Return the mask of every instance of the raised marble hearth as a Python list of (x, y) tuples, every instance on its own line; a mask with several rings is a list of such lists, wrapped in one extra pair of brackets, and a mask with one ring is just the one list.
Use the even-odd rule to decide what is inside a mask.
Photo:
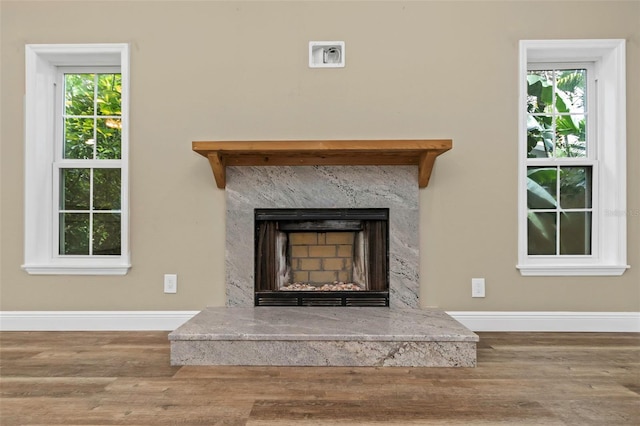
[(399, 309), (368, 307), (267, 307), (249, 308), (213, 307), (204, 310), (169, 335), (172, 365), (258, 365), (281, 366), (387, 366), (432, 367), (474, 367), (476, 363), (476, 346), (478, 336), (440, 310), (426, 309)]

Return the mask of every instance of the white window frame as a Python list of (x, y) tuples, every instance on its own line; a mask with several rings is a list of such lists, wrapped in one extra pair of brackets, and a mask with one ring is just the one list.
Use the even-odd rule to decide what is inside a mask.
[[(516, 266), (523, 276), (621, 276), (627, 268), (626, 193), (626, 88), (625, 65), (625, 40), (617, 39), (602, 40), (521, 40), (519, 62), (519, 144), (518, 201), (518, 262)], [(596, 94), (595, 117), (591, 106), (590, 120), (596, 124), (595, 141), (590, 141), (587, 148), (590, 153), (583, 163), (593, 164), (593, 195), (592, 254), (587, 256), (556, 255), (552, 256), (528, 255), (527, 236), (527, 167), (531, 162), (527, 161), (527, 113), (526, 109), (527, 91), (527, 71), (532, 63), (582, 63), (592, 63), (596, 81)], [(556, 165), (573, 165), (561, 160)]]
[[(30, 274), (91, 275), (125, 275), (130, 268), (129, 231), (129, 193), (128, 186), (129, 164), (129, 44), (120, 43), (116, 44), (26, 44), (25, 53), (26, 78), (25, 111), (25, 240), (23, 269)], [(56, 117), (56, 89), (60, 67), (118, 67), (122, 76), (121, 159), (119, 165), (121, 172), (121, 254), (117, 256), (59, 256), (57, 244), (57, 202), (55, 196), (58, 191), (54, 189), (56, 168), (56, 150), (60, 145), (55, 141), (59, 121)]]

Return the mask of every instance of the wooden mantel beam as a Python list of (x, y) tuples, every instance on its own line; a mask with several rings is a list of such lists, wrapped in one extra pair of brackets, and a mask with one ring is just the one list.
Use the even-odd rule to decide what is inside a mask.
[(218, 188), (225, 189), (226, 181), (225, 167), (230, 166), (302, 166), (325, 165), (417, 165), (419, 169), (419, 188), (427, 187), (436, 157), (452, 148), (452, 142), (449, 138), (437, 140), (352, 140), (252, 141), (194, 141), (191, 146), (194, 151), (208, 158)]

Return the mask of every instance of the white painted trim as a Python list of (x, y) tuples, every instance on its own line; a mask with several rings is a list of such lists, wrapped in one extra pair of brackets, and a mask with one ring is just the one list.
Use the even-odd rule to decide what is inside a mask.
[(170, 331), (176, 329), (195, 315), (200, 311), (0, 311), (0, 331), (154, 331)]
[(118, 265), (114, 264), (102, 266), (91, 266), (87, 267), (84, 265), (68, 265), (60, 266), (42, 265), (26, 264), (21, 267), (30, 274), (33, 275), (111, 275), (126, 275), (132, 265), (126, 264)]
[[(626, 78), (625, 39), (600, 39), (596, 40), (521, 40), (519, 46), (519, 107), (518, 212), (518, 263), (516, 267), (523, 276), (620, 276), (630, 267), (627, 263), (626, 156)], [(526, 77), (528, 65), (537, 62), (594, 62), (597, 84), (596, 97), (597, 136), (595, 146), (598, 172), (594, 177), (594, 204), (593, 255), (578, 259), (574, 256), (529, 256), (527, 245), (527, 185), (526, 172), (528, 163), (526, 155)]]
[[(99, 275), (125, 275), (130, 267), (129, 232), (129, 201), (128, 160), (130, 71), (129, 66), (129, 45), (125, 43), (109, 44), (29, 44), (25, 46), (25, 111), (24, 176), (25, 181), (24, 222), (24, 263), (21, 267), (30, 274)], [(58, 66), (119, 66), (122, 77), (121, 121), (122, 156), (118, 163), (122, 175), (121, 224), (121, 255), (104, 257), (90, 256), (80, 257), (58, 256), (55, 241), (54, 218), (56, 214), (53, 189), (54, 181), (53, 169), (55, 160), (55, 86)]]
[[(0, 311), (0, 331), (145, 331), (160, 330), (165, 331), (174, 330), (196, 315), (200, 311)], [(447, 313), (467, 327), (476, 332), (489, 331), (505, 332), (510, 331), (560, 332), (640, 332), (640, 312), (514, 312), (451, 311)]]
[(467, 327), (475, 332), (491, 331), (500, 332), (630, 332), (640, 332), (640, 312), (517, 312), (449, 311), (448, 314)]
[(627, 265), (573, 265), (568, 264), (566, 265), (551, 266), (545, 265), (519, 265), (515, 266), (520, 270), (521, 275), (526, 276), (620, 276), (631, 266)]

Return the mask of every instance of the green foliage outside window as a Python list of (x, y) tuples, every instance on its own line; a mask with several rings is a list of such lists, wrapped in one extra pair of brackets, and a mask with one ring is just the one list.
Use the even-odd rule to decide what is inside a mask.
[[(60, 203), (59, 208), (60, 246), (59, 251), (61, 255), (121, 255), (121, 168), (86, 167), (82, 168), (64, 167), (60, 171)], [(85, 160), (114, 160), (121, 159), (121, 75), (116, 73), (107, 74), (65, 74), (64, 105), (64, 131), (63, 158)]]
[(552, 70), (530, 71), (527, 76), (527, 112), (529, 113), (527, 121), (527, 142), (529, 158), (544, 157), (586, 157), (586, 126), (585, 107), (586, 85), (586, 70), (578, 69), (576, 70)]
[(591, 253), (591, 214), (592, 200), (591, 196), (592, 168), (588, 166), (542, 166), (540, 167), (528, 167), (527, 172), (528, 243), (528, 253), (534, 255), (585, 255)]
[(121, 159), (121, 74), (65, 74), (65, 105), (64, 158), (71, 159)]
[[(527, 171), (528, 245), (528, 254), (533, 255), (591, 255), (591, 222), (592, 166), (528, 166)], [(582, 69), (566, 70), (543, 70), (529, 71), (527, 77), (527, 158), (585, 158), (587, 154), (586, 70)]]

